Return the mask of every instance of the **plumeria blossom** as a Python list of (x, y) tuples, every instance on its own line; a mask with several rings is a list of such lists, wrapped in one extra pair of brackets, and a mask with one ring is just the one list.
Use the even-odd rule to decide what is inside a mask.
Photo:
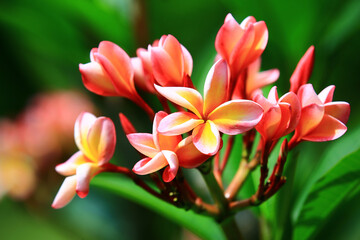
[(185, 47), (179, 43), (175, 37), (171, 35), (163, 35), (160, 39), (158, 45), (150, 48), (152, 67), (153, 72), (155, 80), (159, 85), (164, 86), (184, 86), (187, 82), (192, 72), (193, 63), (191, 55)]
[(261, 119), (263, 112), (262, 107), (258, 104), (248, 100), (236, 100), (228, 101), (227, 91), (229, 80), (229, 70), (225, 60), (219, 60), (210, 70), (206, 78), (204, 89), (204, 101), (199, 92), (191, 88), (181, 87), (165, 87), (155, 86), (159, 93), (169, 100), (189, 110), (191, 112), (179, 112), (173, 113), (163, 119), (160, 123), (158, 131), (165, 135), (179, 135), (193, 130), (192, 133), (194, 144), (198, 150), (204, 154), (213, 155), (220, 149), (221, 141), (220, 132), (231, 135), (235, 135), (249, 130), (255, 126)]
[(279, 100), (277, 90), (275, 85), (270, 91), (267, 100), (263, 95), (259, 94), (254, 97), (254, 101), (258, 103), (262, 106), (264, 110), (264, 114), (256, 129), (261, 135), (264, 141), (265, 142), (275, 140), (279, 138), (288, 134), (293, 131), (297, 125), (300, 118), (301, 110), (300, 103), (297, 96), (292, 92), (286, 93)]
[(113, 123), (109, 118), (103, 117), (96, 118), (92, 113), (82, 112), (76, 120), (74, 134), (76, 144), (80, 150), (71, 157), (65, 162), (56, 166), (56, 171), (66, 177), (55, 198), (52, 205), (53, 208), (59, 208), (63, 207), (70, 202), (76, 192), (79, 197), (83, 198), (87, 196), (89, 189), (89, 183), (92, 178), (99, 173), (104, 170), (104, 166), (112, 158), (115, 149), (116, 139), (115, 127)]
[[(165, 167), (166, 167), (163, 173), (163, 179), (166, 183), (172, 181), (176, 176), (179, 166), (188, 167), (186, 168), (196, 167), (206, 160), (209, 156), (202, 154), (193, 146), (191, 136), (183, 140), (180, 135), (170, 136), (166, 136), (158, 132), (158, 127), (161, 120), (168, 115), (163, 111), (156, 113), (153, 124), (153, 134), (145, 133), (133, 133), (127, 134), (127, 137), (132, 146), (147, 157), (145, 157), (134, 165), (133, 170), (136, 174), (143, 175), (149, 174), (157, 171)], [(128, 129), (129, 123), (123, 115), (121, 121), (124, 126), (125, 124), (125, 129)]]
[(232, 99), (251, 99), (257, 94), (262, 94), (262, 88), (275, 82), (279, 77), (280, 73), (278, 69), (272, 69), (260, 72), (259, 72), (261, 64), (261, 58), (259, 58), (256, 60), (247, 67), (246, 71), (243, 71), (237, 81), (235, 88), (233, 92)]
[(347, 128), (345, 125), (349, 117), (350, 111), (350, 105), (346, 102), (332, 102), (335, 86), (329, 86), (317, 95), (314, 90), (312, 84), (305, 84), (299, 88), (298, 94), (301, 106), (301, 116), (294, 135), (289, 144), (293, 145), (303, 140), (319, 142), (333, 140), (338, 138), (346, 132)]
[(311, 46), (300, 60), (290, 79), (290, 91), (296, 93), (301, 86), (307, 83), (311, 75), (313, 69), (314, 59), (314, 50), (315, 50), (314, 46)]
[(257, 22), (254, 17), (250, 16), (243, 20), (241, 24), (236, 21), (230, 13), (226, 17), (224, 23), (217, 33), (215, 44), (216, 51), (226, 60), (230, 67), (232, 81), (237, 79), (242, 71), (253, 62), (260, 57), (266, 47), (268, 39), (268, 30), (264, 21)]
[(101, 41), (98, 48), (93, 48), (90, 53), (91, 62), (86, 64), (80, 64), (79, 69), (82, 76), (83, 83), (88, 90), (102, 96), (119, 96), (128, 98), (137, 104), (149, 113), (153, 112), (138, 94), (135, 88), (134, 81), (134, 70), (130, 58), (124, 50), (114, 43), (107, 41)]

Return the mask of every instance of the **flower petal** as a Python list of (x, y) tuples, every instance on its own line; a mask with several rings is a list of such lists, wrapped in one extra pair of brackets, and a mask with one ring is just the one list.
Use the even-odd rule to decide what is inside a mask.
[(66, 162), (59, 164), (55, 167), (55, 170), (60, 174), (66, 176), (70, 176), (75, 174), (76, 172), (77, 167), (82, 164), (89, 162), (80, 150), (78, 152), (72, 155)]
[(282, 96), (279, 100), (279, 104), (283, 103), (287, 103), (290, 104), (291, 108), (291, 118), (289, 124), (286, 131), (285, 131), (284, 135), (286, 135), (293, 131), (296, 127), (298, 123), (301, 116), (301, 109), (300, 102), (296, 94), (292, 92), (289, 92)]
[[(270, 84), (275, 82), (279, 77), (280, 73), (278, 69), (273, 69), (265, 71), (257, 73), (256, 73), (254, 77), (247, 80), (246, 85), (246, 90), (247, 96), (250, 96), (250, 98), (252, 94), (251, 93), (257, 89), (260, 89)], [(249, 65), (249, 67), (255, 63), (258, 61), (256, 61)]]
[(231, 53), (237, 43), (242, 37), (245, 31), (233, 17), (230, 13), (226, 16), (224, 23), (219, 30), (216, 37), (215, 42), (215, 46), (216, 50), (222, 57), (228, 61), (229, 61)]
[(144, 175), (152, 173), (157, 171), (168, 165), (168, 163), (165, 157), (162, 152), (160, 152), (157, 154), (152, 158), (145, 158), (136, 163), (133, 169), (134, 172), (139, 175)]
[(350, 107), (349, 103), (345, 102), (340, 102), (330, 102), (325, 104), (325, 114), (327, 114), (337, 119), (343, 123), (346, 124), (348, 120), (350, 113)]
[(286, 135), (291, 132), (295, 129), (296, 125), (289, 125), (291, 124), (292, 114), (292, 106), (288, 103), (281, 102), (280, 101), (279, 106), (281, 110), (281, 120), (279, 123), (277, 131), (276, 129), (276, 134), (274, 135), (274, 139), (276, 139), (281, 138), (281, 137)]
[(340, 137), (346, 132), (347, 128), (342, 122), (333, 117), (329, 115), (325, 114), (322, 120), (317, 127), (310, 132), (305, 136), (302, 139), (309, 141), (320, 142), (332, 140), (334, 140)]
[(163, 96), (169, 100), (187, 109), (188, 109), (194, 113), (200, 118), (202, 118), (203, 101), (201, 96), (199, 92), (195, 90), (190, 88), (180, 87), (161, 87), (157, 85), (155, 85), (156, 90)]
[(303, 85), (307, 83), (311, 75), (313, 69), (314, 59), (314, 46), (310, 46), (310, 47), (306, 52), (297, 65), (290, 79), (290, 83), (291, 87), (290, 86), (290, 91), (297, 93), (298, 89)]
[(164, 156), (169, 166), (165, 168), (165, 169), (163, 173), (163, 178), (164, 182), (169, 182), (173, 180), (176, 176), (179, 166), (179, 164), (177, 156), (174, 152), (165, 150), (166, 151), (162, 151), (162, 153)]
[(100, 165), (108, 162), (112, 157), (114, 153), (116, 144), (116, 134), (115, 127), (111, 119), (104, 117), (98, 117), (90, 129), (87, 138), (89, 149), (95, 159), (92, 159)]
[(74, 134), (75, 142), (78, 148), (86, 155), (91, 155), (88, 144), (87, 139), (88, 133), (91, 127), (94, 123), (96, 121), (96, 117), (92, 114), (87, 112), (82, 112), (78, 117), (76, 120), (74, 130)]
[(233, 100), (225, 103), (221, 105), (209, 114), (208, 119), (212, 121), (220, 131), (226, 134), (233, 135), (239, 134), (243, 132), (247, 131), (254, 127), (261, 120), (263, 113), (263, 108), (258, 104), (252, 101), (248, 100)]
[(184, 66), (183, 65), (183, 61), (182, 50), (181, 45), (175, 37), (169, 34), (166, 37), (162, 44), (162, 48), (168, 53), (174, 64), (180, 76), (182, 75)]
[(204, 88), (204, 116), (207, 116), (210, 112), (223, 103), (228, 99), (227, 93), (230, 76), (228, 66), (225, 60), (220, 60), (214, 64), (210, 70), (206, 78)]
[(157, 149), (164, 150), (168, 150), (173, 151), (176, 147), (177, 145), (182, 139), (181, 135), (167, 136), (164, 135), (158, 132), (158, 128), (161, 121), (168, 115), (166, 112), (160, 111), (155, 116), (153, 124), (153, 135), (154, 143), (157, 148)]
[(201, 119), (200, 119), (194, 114), (187, 112), (176, 112), (167, 116), (163, 119), (161, 121), (159, 125), (158, 130), (162, 134), (170, 136), (182, 134), (190, 131), (200, 124), (201, 124), (205, 121)]
[(323, 105), (322, 101), (320, 99), (316, 93), (312, 85), (313, 84), (305, 84), (300, 87), (297, 94), (299, 98), (301, 105), (303, 108), (307, 106), (312, 104)]
[(156, 147), (153, 140), (153, 135), (148, 133), (131, 133), (133, 134), (128, 134), (127, 137), (131, 145), (142, 154), (151, 158), (155, 156), (159, 151)]
[(95, 174), (97, 167), (92, 163), (85, 163), (81, 165), (76, 169), (76, 179), (77, 177), (76, 191), (79, 197), (82, 198), (86, 197), (89, 191), (89, 187), (90, 181)]
[(181, 45), (184, 61), (184, 73), (190, 76), (191, 76), (193, 67), (193, 62), (192, 57), (188, 50), (183, 46)]
[(334, 90), (335, 92), (335, 86), (333, 85), (331, 85), (327, 87), (321, 91), (318, 95), (319, 98), (324, 104), (327, 103), (331, 102), (333, 98)]
[(76, 176), (69, 176), (71, 177), (66, 177), (57, 194), (52, 204), (52, 206), (53, 208), (58, 209), (63, 207), (66, 205), (72, 200), (76, 193), (76, 185), (77, 179), (76, 181)]
[(299, 139), (306, 135), (310, 132), (315, 128), (316, 128), (321, 121), (324, 115), (324, 107), (316, 104), (312, 104), (307, 106), (301, 110), (301, 116), (298, 124), (296, 128), (296, 134)]
[(216, 126), (212, 121), (209, 120), (204, 123), (198, 126), (194, 129), (192, 134), (193, 140), (195, 146), (201, 153), (209, 155), (213, 155), (217, 153), (220, 147), (221, 140), (219, 131)]
[(268, 30), (266, 25), (264, 21), (258, 21), (260, 22), (256, 22), (253, 24), (255, 33), (251, 51), (250, 50), (248, 58), (247, 60), (248, 64), (252, 63), (253, 62), (260, 57), (264, 50), (265, 50), (268, 40)]
[(200, 152), (195, 146), (193, 142), (193, 138), (194, 137), (190, 136), (181, 141), (178, 145), (178, 146), (175, 152), (178, 157), (180, 167), (190, 168), (194, 168), (199, 166), (209, 158), (211, 157), (211, 155), (207, 155)]
[(265, 112), (264, 113), (262, 118), (260, 122), (256, 125), (256, 129), (261, 135), (265, 140), (272, 140), (275, 135), (277, 132), (279, 125), (281, 121), (281, 111), (280, 107), (277, 105), (270, 108)]
[(116, 96), (118, 95), (111, 81), (109, 76), (99, 63), (95, 62), (89, 62), (91, 63), (83, 64), (79, 64), (79, 69), (82, 76), (82, 80), (85, 87), (90, 91), (96, 94), (103, 96)]

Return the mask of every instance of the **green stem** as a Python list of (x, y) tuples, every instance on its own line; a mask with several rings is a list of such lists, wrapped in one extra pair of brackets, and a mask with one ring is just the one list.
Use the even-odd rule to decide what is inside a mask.
[(211, 163), (212, 165), (212, 161), (207, 161), (199, 167), (198, 168), (201, 173), (208, 188), (210, 192), (220, 211), (218, 219), (220, 221), (224, 219), (228, 216), (229, 212), (229, 208), (227, 199), (225, 197), (222, 189), (219, 185), (213, 173)]

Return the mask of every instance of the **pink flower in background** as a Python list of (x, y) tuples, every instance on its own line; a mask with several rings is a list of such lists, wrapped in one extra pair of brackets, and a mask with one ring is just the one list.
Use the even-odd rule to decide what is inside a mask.
[(297, 93), (298, 89), (303, 85), (307, 83), (311, 75), (313, 69), (314, 59), (314, 50), (315, 50), (314, 46), (311, 46), (300, 60), (295, 69), (290, 79), (290, 91)]
[(187, 83), (188, 79), (191, 75), (192, 71), (193, 63), (191, 55), (185, 47), (181, 45), (175, 37), (171, 35), (163, 35), (160, 39), (158, 45), (150, 48), (150, 51), (152, 66), (153, 73), (156, 83), (162, 86), (183, 86)]
[(52, 206), (55, 208), (60, 208), (69, 203), (76, 193), (83, 199), (88, 193), (90, 180), (96, 175), (103, 170), (104, 164), (108, 163), (114, 154), (116, 142), (116, 135), (114, 123), (109, 118), (103, 117), (96, 118), (93, 114), (85, 113), (80, 114), (76, 121), (74, 133), (76, 144), (80, 150), (71, 157), (70, 159), (56, 167), (56, 171), (62, 175), (67, 176), (53, 202)]
[(169, 100), (191, 111), (192, 112), (179, 112), (173, 113), (164, 118), (160, 123), (158, 131), (165, 135), (177, 135), (192, 131), (192, 136), (194, 144), (198, 150), (204, 154), (212, 155), (217, 153), (221, 144), (220, 132), (231, 135), (235, 135), (249, 130), (255, 126), (260, 120), (262, 116), (263, 110), (260, 105), (248, 100), (237, 100), (227, 101), (228, 97), (227, 94), (229, 78), (229, 72), (227, 64), (224, 60), (220, 60), (211, 68), (206, 78), (204, 89), (204, 101), (199, 92), (191, 88), (179, 87), (164, 87), (156, 86), (157, 91)]
[(314, 90), (312, 84), (306, 84), (300, 87), (297, 94), (299, 98), (301, 106), (301, 116), (299, 122), (296, 128), (295, 133), (290, 142), (289, 145), (293, 146), (302, 140), (319, 142), (333, 140), (342, 136), (347, 130), (346, 124), (350, 113), (350, 105), (346, 102), (332, 102), (335, 86), (329, 86), (317, 95)]
[(264, 141), (270, 141), (278, 139), (281, 137), (286, 135), (293, 131), (297, 125), (300, 117), (301, 112), (301, 108), (300, 103), (296, 94), (291, 92), (283, 95), (279, 100), (276, 87), (275, 85), (270, 91), (267, 100), (263, 95), (259, 94), (255, 96), (254, 101), (261, 105), (264, 110), (264, 114), (256, 129), (261, 135)]

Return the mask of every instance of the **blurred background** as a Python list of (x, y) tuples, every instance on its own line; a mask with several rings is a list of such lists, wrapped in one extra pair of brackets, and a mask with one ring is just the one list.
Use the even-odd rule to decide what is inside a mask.
[[(346, 135), (335, 142), (327, 143), (303, 144), (302, 152), (298, 153), (303, 161), (299, 161), (293, 176), (293, 190), (284, 190), (272, 203), (280, 218), (278, 228), (291, 229), (286, 221), (306, 181), (320, 164), (316, 161), (321, 157), (330, 158), (337, 154), (343, 156), (359, 147), (360, 127), (359, 75), (360, 59), (360, 1), (356, 0), (251, 1), (239, 0), (82, 0), (14, 0), (10, 1), (2, 0), (0, 4), (0, 72), (1, 76), (0, 99), (0, 176), (4, 176), (0, 184), (0, 239), (109, 239), (191, 239), (192, 235), (173, 222), (137, 204), (93, 186), (88, 197), (82, 200), (75, 198), (65, 209), (53, 210), (50, 205), (63, 179), (54, 170), (55, 165), (64, 161), (76, 151), (73, 136), (73, 124), (78, 114), (84, 110), (111, 117), (117, 126), (119, 143), (114, 160), (120, 164), (131, 167), (139, 158), (131, 148), (119, 127), (117, 114), (122, 111), (132, 120), (140, 131), (151, 131), (151, 122), (141, 123), (142, 111), (126, 99), (100, 97), (86, 90), (81, 81), (78, 64), (89, 62), (89, 51), (104, 39), (120, 45), (132, 57), (138, 47), (145, 47), (164, 34), (173, 34), (192, 54), (194, 64), (192, 79), (197, 86), (201, 86), (215, 56), (214, 40), (217, 32), (229, 11), (240, 22), (249, 15), (266, 22), (269, 30), (269, 41), (262, 58), (262, 69), (279, 68), (280, 77), (276, 84), (281, 96), (289, 89), (289, 79), (298, 62), (309, 46), (315, 45), (315, 65), (310, 81), (318, 93), (328, 85), (336, 85), (334, 99), (349, 102), (352, 109)], [(332, 212), (332, 217), (343, 216), (341, 222), (330, 220), (323, 224), (317, 235), (329, 239), (359, 239), (360, 208), (358, 195), (353, 201), (341, 206)], [(247, 221), (245, 217), (259, 214), (257, 209), (242, 215), (240, 221)], [(249, 235), (253, 239), (258, 239), (260, 235), (256, 232)], [(282, 239), (293, 233), (282, 233)]]

